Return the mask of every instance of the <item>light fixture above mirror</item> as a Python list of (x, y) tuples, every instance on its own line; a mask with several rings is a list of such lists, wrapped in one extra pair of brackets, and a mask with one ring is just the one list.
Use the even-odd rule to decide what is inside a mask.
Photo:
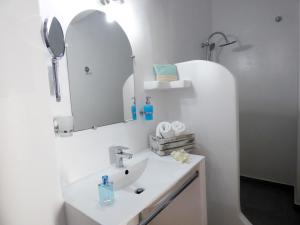
[(102, 5), (106, 5), (112, 2), (114, 2), (122, 4), (124, 3), (124, 0), (100, 0), (100, 2)]

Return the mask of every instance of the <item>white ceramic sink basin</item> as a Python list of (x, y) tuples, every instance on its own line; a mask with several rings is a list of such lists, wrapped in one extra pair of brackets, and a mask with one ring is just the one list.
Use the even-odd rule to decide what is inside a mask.
[[(114, 184), (114, 190), (117, 191), (121, 190), (121, 189), (130, 191), (135, 188), (134, 187), (138, 186), (142, 186), (145, 184), (141, 184), (139, 180), (143, 175), (146, 169), (149, 165), (149, 159), (144, 159), (137, 163), (130, 166), (126, 166), (126, 168), (122, 169), (118, 169), (107, 175), (109, 175)], [(105, 174), (106, 171), (101, 172)]]
[(172, 177), (172, 173), (177, 170), (179, 165), (176, 163), (159, 160), (152, 158), (147, 158), (135, 163), (136, 162), (131, 163), (123, 169), (115, 169), (105, 170), (101, 172), (104, 175), (109, 175), (114, 184), (115, 191), (119, 191), (121, 190), (126, 191), (129, 193), (133, 193), (138, 188), (144, 188), (146, 191), (148, 188), (152, 188), (158, 187), (160, 183), (166, 183), (171, 182), (175, 179)]
[[(70, 185), (64, 189), (64, 194), (65, 202), (94, 221), (102, 225), (123, 225), (135, 218), (138, 214), (156, 201), (170, 190), (177, 182), (191, 171), (205, 157), (192, 155), (189, 164), (181, 164), (177, 162), (170, 157), (160, 157), (149, 151), (142, 152), (144, 153), (135, 154), (133, 159), (129, 160), (124, 160), (125, 168), (119, 169), (120, 168), (111, 167), (84, 178)], [(114, 184), (115, 196), (115, 201), (113, 205), (109, 206), (100, 206), (98, 202), (98, 193), (97, 186), (103, 175), (108, 175)], [(139, 194), (134, 193), (139, 188), (144, 188), (143, 192)]]

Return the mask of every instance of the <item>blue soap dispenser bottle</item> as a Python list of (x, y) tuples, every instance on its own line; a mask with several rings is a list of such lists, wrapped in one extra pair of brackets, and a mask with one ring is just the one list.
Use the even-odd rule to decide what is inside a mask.
[(111, 182), (109, 182), (109, 178), (106, 174), (105, 176), (102, 176), (102, 184), (101, 182), (98, 186), (99, 196), (99, 201), (100, 205), (105, 206), (111, 205), (114, 201), (114, 196), (113, 183)]
[(153, 104), (152, 106), (150, 99), (152, 98), (148, 96), (146, 98), (146, 102), (144, 106), (144, 117), (146, 121), (150, 121), (153, 120)]
[(137, 117), (136, 110), (137, 112), (136, 107), (136, 102), (135, 97), (131, 98), (133, 99), (133, 102), (131, 108), (132, 120), (137, 120)]

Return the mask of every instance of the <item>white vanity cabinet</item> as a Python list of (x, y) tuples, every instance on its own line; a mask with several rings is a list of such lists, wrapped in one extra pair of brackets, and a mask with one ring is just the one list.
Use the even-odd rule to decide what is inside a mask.
[[(164, 157), (160, 157), (148, 150), (139, 153), (135, 154), (132, 160), (125, 161), (125, 168), (122, 169), (113, 167), (98, 172), (75, 182), (64, 189), (64, 194), (67, 220), (69, 225), (144, 225), (148, 224), (153, 225), (207, 225), (206, 193), (205, 170), (205, 157), (191, 154), (189, 163), (183, 164), (177, 162), (169, 156)], [(115, 202), (110, 206), (100, 206), (98, 202), (97, 184), (102, 175), (109, 175), (114, 183), (115, 189)], [(137, 188), (144, 188), (144, 192), (138, 194), (134, 193)]]

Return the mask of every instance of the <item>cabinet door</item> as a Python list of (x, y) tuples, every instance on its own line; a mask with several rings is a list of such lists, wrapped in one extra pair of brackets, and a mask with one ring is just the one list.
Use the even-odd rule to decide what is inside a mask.
[[(203, 190), (201, 191), (202, 186), (200, 177), (196, 180), (185, 190), (165, 209), (152, 221), (151, 221), (150, 225), (206, 225), (206, 199), (202, 196)], [(201, 177), (201, 172), (200, 175)]]

